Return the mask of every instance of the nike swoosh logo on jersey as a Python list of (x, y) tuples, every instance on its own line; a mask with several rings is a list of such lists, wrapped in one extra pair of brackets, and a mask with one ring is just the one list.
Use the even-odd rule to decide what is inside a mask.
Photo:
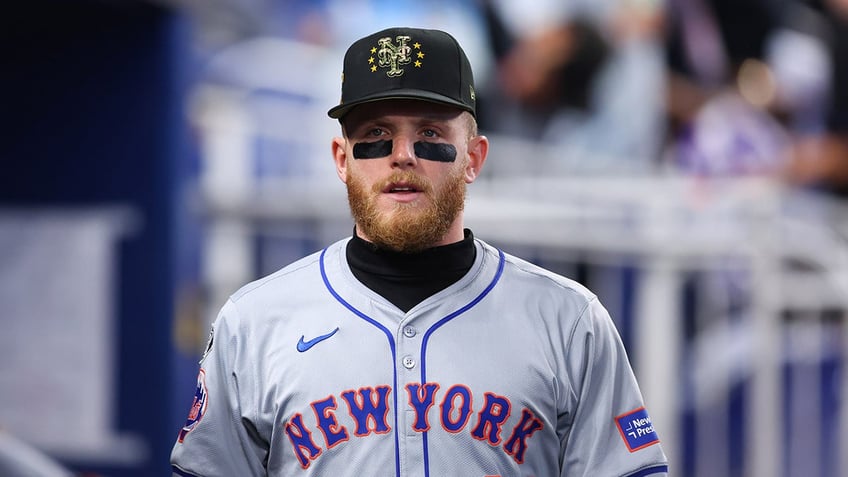
[(320, 342), (329, 338), (339, 331), (338, 327), (330, 332), (326, 334), (318, 336), (307, 341), (304, 342), (305, 336), (301, 336), (297, 344), (297, 350), (302, 353), (308, 350)]

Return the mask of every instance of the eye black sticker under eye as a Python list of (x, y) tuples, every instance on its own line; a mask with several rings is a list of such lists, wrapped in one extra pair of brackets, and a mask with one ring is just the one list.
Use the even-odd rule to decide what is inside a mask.
[(417, 157), (424, 159), (441, 162), (454, 162), (456, 159), (456, 149), (452, 144), (421, 142), (416, 142), (414, 145), (414, 152)]
[(374, 142), (363, 142), (354, 144), (353, 149), (353, 155), (355, 159), (374, 159), (388, 156), (391, 154), (393, 145), (392, 141), (388, 140), (381, 140)]

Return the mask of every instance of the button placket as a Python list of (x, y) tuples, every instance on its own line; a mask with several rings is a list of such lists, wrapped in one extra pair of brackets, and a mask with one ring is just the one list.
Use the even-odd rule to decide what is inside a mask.
[(408, 323), (403, 325), (398, 336), (398, 350), (402, 357), (399, 363), (405, 368), (411, 371), (417, 366), (418, 362), (416, 356), (420, 342), (417, 338), (418, 332), (417, 328), (413, 325)]

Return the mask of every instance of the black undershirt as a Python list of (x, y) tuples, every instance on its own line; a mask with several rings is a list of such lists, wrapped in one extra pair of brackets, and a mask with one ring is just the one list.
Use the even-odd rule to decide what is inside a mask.
[(346, 250), (347, 261), (355, 277), (366, 286), (388, 300), (400, 309), (406, 312), (428, 297), (456, 282), (469, 271), (476, 257), (472, 231), (465, 229), (465, 237), (462, 241), (447, 245), (431, 248), (418, 253), (402, 253), (379, 248), (355, 235), (348, 243)]

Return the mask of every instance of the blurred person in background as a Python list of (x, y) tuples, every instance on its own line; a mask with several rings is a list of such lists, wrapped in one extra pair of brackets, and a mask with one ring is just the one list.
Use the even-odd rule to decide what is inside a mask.
[(845, 189), (848, 179), (845, 155), (846, 63), (845, 2), (841, 0), (798, 0), (780, 1), (758, 0), (672, 0), (669, 5), (666, 38), (668, 68), (668, 140), (664, 164), (674, 171), (706, 177), (765, 177), (800, 186), (811, 186), (821, 191), (834, 192)]
[(663, 163), (673, 171), (709, 177), (724, 177), (772, 173), (780, 169), (788, 139), (783, 127), (768, 109), (767, 99), (755, 95), (769, 90), (768, 75), (764, 64), (769, 36), (778, 25), (782, 14), (781, 4), (765, 0), (670, 0), (665, 27), (668, 70), (668, 147)]
[(822, 0), (810, 2), (810, 7), (819, 14), (817, 23), (821, 40), (826, 45), (829, 73), (829, 94), (825, 96), (825, 106), (821, 109), (823, 121), (820, 127), (799, 131), (793, 144), (791, 158), (786, 167), (784, 176), (789, 182), (800, 186), (811, 187), (833, 195), (840, 199), (848, 199), (848, 0)]
[(663, 13), (658, 3), (625, 0), (545, 2), (522, 4), (520, 13), (514, 3), (494, 0), (484, 0), (482, 5), (489, 28), (490, 40), (495, 58), (495, 75), (485, 86), (487, 100), (481, 103), (481, 128), (489, 132), (524, 138), (557, 148), (557, 157), (540, 169), (546, 172), (618, 174), (650, 171), (655, 165), (663, 140), (664, 83), (660, 28)]

